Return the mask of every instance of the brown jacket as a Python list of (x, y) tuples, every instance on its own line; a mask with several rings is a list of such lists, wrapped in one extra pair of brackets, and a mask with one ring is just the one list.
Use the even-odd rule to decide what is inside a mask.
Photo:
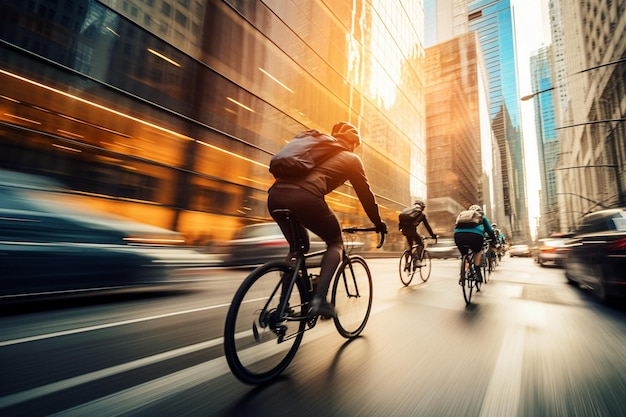
[(374, 196), (370, 188), (361, 158), (355, 153), (348, 151), (341, 151), (316, 167), (307, 175), (303, 177), (291, 178), (281, 178), (277, 179), (273, 187), (281, 187), (297, 186), (307, 190), (316, 195), (323, 197), (331, 192), (348, 180), (352, 185), (366, 213), (373, 224), (378, 225), (382, 222)]

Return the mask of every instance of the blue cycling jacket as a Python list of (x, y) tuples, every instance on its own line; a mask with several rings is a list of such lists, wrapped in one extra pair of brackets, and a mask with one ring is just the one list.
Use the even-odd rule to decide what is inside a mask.
[(483, 215), (482, 224), (480, 224), (475, 227), (471, 228), (454, 228), (454, 234), (461, 232), (468, 232), (478, 234), (482, 236), (486, 233), (489, 235), (493, 242), (496, 242), (496, 240), (492, 226), (487, 217)]

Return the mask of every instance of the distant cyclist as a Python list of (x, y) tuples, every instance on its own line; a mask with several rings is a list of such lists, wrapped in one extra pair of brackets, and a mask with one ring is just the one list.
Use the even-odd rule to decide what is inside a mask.
[[(461, 253), (464, 255), (468, 252), (467, 246), (474, 252), (474, 263), (478, 281), (482, 283), (483, 279), (480, 266), (482, 259), (482, 250), (484, 242), (484, 236), (486, 232), (495, 244), (496, 238), (490, 222), (479, 205), (471, 205), (467, 211), (462, 212), (460, 216), (468, 213), (468, 220), (462, 222), (457, 218), (457, 224), (454, 230), (454, 236), (455, 242)], [(470, 221), (469, 217), (473, 217)], [(463, 282), (459, 281), (460, 285)]]
[(406, 238), (410, 250), (414, 244), (418, 246), (416, 253), (421, 260), (424, 247), (423, 241), (417, 230), (417, 228), (422, 222), (433, 239), (437, 239), (437, 235), (433, 232), (424, 212), (426, 205), (422, 200), (416, 200), (413, 205), (406, 208), (399, 213), (399, 229)]
[(499, 229), (497, 224), (493, 222), (492, 227), (493, 231), (496, 238), (496, 244), (499, 244), (499, 248), (495, 251), (499, 258), (500, 257), (502, 256), (502, 249), (504, 246), (506, 242), (503, 232)]

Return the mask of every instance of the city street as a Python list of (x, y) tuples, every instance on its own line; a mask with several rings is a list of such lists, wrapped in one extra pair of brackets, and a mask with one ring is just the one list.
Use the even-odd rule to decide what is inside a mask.
[(0, 319), (0, 359), (3, 371), (0, 387), (0, 414), (4, 416), (281, 416), (544, 416), (626, 416), (626, 307), (600, 305), (588, 292), (567, 284), (561, 268), (541, 268), (530, 258), (505, 258), (467, 308), (458, 281), (459, 260), (434, 260), (431, 277), (425, 284), (417, 276), (409, 287), (403, 287), (397, 273), (397, 259), (368, 259), (374, 280), (374, 308), (362, 336), (349, 342), (337, 333), (332, 321), (324, 321), (306, 334), (297, 355), (282, 376), (269, 385), (256, 387), (243, 384), (232, 376), (222, 353), (222, 332), (226, 311), (235, 289), (250, 270), (207, 269), (180, 277), (195, 280), (166, 290), (130, 291), (51, 302), (7, 305)]

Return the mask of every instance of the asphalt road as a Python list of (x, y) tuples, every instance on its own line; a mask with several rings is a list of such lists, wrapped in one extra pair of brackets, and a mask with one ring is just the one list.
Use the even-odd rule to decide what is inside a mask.
[(167, 290), (121, 291), (95, 296), (4, 306), (0, 322), (0, 415), (7, 416), (403, 416), (626, 416), (626, 309), (619, 306), (607, 307), (596, 302), (587, 292), (566, 284), (561, 268), (541, 268), (529, 258), (506, 258), (492, 275), (492, 279), (467, 308), (457, 282), (458, 260), (435, 260), (430, 281), (403, 287), (397, 275), (397, 259), (370, 259), (375, 288), (373, 311), (363, 336), (348, 342), (337, 333), (331, 320), (323, 322), (306, 334), (301, 348), (283, 375), (271, 384), (255, 387), (242, 384), (231, 375), (223, 355), (221, 338), (225, 314), (233, 292), (249, 270), (202, 270), (183, 278), (196, 280)]

